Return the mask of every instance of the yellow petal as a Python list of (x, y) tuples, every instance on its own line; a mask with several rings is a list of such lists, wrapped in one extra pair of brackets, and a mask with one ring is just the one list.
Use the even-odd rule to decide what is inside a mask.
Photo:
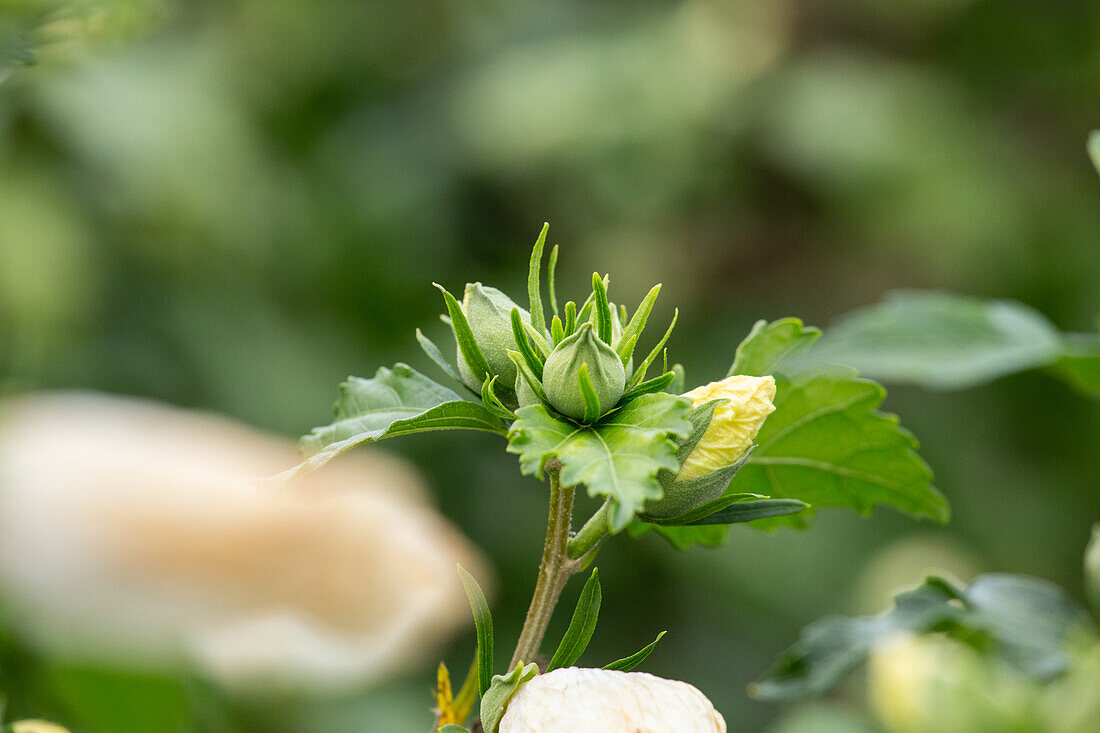
[(775, 410), (773, 403), (776, 392), (775, 382), (772, 376), (759, 377), (736, 375), (702, 386), (685, 393), (697, 406), (715, 399), (726, 400), (716, 408), (710, 424), (698, 444), (682, 465), (675, 480), (681, 481), (694, 478), (734, 463), (752, 443), (768, 415)]

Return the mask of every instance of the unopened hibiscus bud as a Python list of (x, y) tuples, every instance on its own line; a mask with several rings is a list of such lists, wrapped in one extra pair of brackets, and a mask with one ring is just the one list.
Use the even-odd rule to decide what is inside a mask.
[(1092, 538), (1086, 551), (1085, 562), (1086, 583), (1094, 610), (1100, 613), (1100, 523), (1093, 526)]
[[(498, 384), (511, 385), (515, 383), (517, 372), (516, 366), (507, 355), (507, 351), (516, 349), (511, 322), (512, 308), (519, 308), (521, 319), (526, 323), (530, 323), (530, 314), (498, 289), (477, 283), (467, 284), (462, 303), (462, 309), (476, 341), (492, 372), (500, 377)], [(477, 392), (481, 392), (482, 382), (467, 364), (459, 349), (456, 358), (460, 374), (466, 384)]]
[(572, 335), (561, 341), (554, 349), (545, 362), (543, 376), (543, 386), (548, 399), (555, 409), (567, 416), (580, 419), (585, 416), (585, 404), (580, 384), (582, 367), (586, 368), (587, 373), (599, 401), (601, 415), (616, 405), (625, 390), (626, 374), (621, 359), (611, 347), (598, 338), (594, 325), (586, 322)]
[(563, 668), (534, 678), (522, 686), (509, 703), (499, 727), (499, 733), (560, 733), (564, 731), (613, 733), (618, 731), (640, 733), (726, 733), (726, 723), (710, 702), (698, 689), (684, 682), (664, 679), (645, 673), (582, 668)]
[(676, 481), (685, 481), (734, 464), (751, 445), (768, 415), (774, 411), (773, 401), (776, 393), (775, 381), (772, 376), (759, 377), (735, 375), (719, 381), (704, 385), (684, 394), (697, 406), (716, 399), (727, 400), (715, 409), (711, 421), (704, 434), (688, 457), (684, 460), (676, 477)]

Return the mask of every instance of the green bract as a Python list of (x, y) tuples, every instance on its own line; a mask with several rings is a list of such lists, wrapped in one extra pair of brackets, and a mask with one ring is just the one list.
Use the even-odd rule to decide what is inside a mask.
[[(543, 376), (543, 387), (547, 397), (553, 407), (562, 414), (572, 418), (589, 420), (592, 406), (590, 400), (586, 400), (586, 394), (594, 394), (596, 399), (595, 410), (597, 418), (618, 403), (623, 394), (626, 382), (626, 371), (620, 358), (612, 348), (597, 336), (595, 325), (586, 322), (577, 332), (561, 341), (546, 359)], [(587, 392), (589, 384), (593, 391)]]

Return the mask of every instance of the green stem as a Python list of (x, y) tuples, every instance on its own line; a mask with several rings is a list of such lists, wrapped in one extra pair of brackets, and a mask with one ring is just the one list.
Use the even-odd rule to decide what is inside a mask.
[(609, 532), (608, 518), (613, 500), (609, 497), (605, 502), (582, 527), (568, 543), (567, 550), (568, 555), (571, 559), (578, 560), (595, 547)]
[(580, 563), (569, 557), (568, 546), (574, 495), (575, 489), (561, 487), (559, 480), (560, 465), (551, 460), (546, 466), (550, 483), (550, 507), (546, 537), (536, 585), (521, 634), (508, 668), (513, 670), (520, 661), (526, 663), (532, 661), (538, 653), (549, 622), (560, 595), (569, 578), (580, 570)]

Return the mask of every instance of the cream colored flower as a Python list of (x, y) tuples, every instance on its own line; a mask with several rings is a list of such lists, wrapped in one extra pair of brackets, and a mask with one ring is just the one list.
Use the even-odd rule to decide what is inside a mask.
[(40, 720), (22, 720), (11, 724), (12, 733), (69, 733), (68, 729), (56, 724)]
[(776, 393), (775, 381), (772, 376), (759, 377), (734, 375), (720, 381), (701, 386), (686, 393), (696, 406), (715, 399), (727, 400), (716, 408), (711, 422), (699, 443), (683, 463), (675, 480), (682, 481), (694, 478), (734, 463), (752, 443), (768, 415), (774, 411), (773, 401)]
[(645, 673), (579, 668), (564, 668), (536, 677), (522, 686), (509, 703), (498, 733), (673, 733), (726, 733), (726, 723), (710, 702), (698, 689), (684, 682), (664, 679)]
[(123, 665), (165, 666), (188, 662), (233, 687), (346, 688), (385, 678), (432, 654), (452, 632), (469, 624), (468, 607), (454, 567), (460, 562), (483, 580), (484, 564), (469, 543), (423, 500), (418, 478), (402, 463), (374, 451), (348, 457), (282, 488), (254, 482), (298, 461), (294, 445), (224, 419), (137, 400), (82, 394), (60, 394), (19, 399), (0, 405), (0, 594), (14, 607), (14, 631), (33, 644), (60, 655)]

